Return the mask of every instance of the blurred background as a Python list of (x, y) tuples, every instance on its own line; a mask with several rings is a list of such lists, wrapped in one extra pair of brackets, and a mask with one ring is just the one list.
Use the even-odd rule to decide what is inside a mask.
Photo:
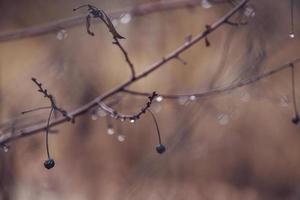
[[(147, 114), (135, 123), (122, 122), (108, 119), (101, 110), (94, 109), (77, 119), (75, 124), (67, 123), (54, 127), (59, 133), (50, 135), (50, 151), (57, 164), (52, 170), (46, 170), (43, 165), (46, 155), (44, 132), (12, 142), (0, 151), (0, 199), (32, 199), (82, 199), (179, 200), (183, 199), (228, 200), (242, 199), (246, 200), (277, 199), (293, 200), (300, 199), (300, 127), (290, 123), (293, 116), (290, 70), (285, 70), (257, 83), (218, 95), (199, 99), (190, 98), (156, 101), (152, 108), (158, 120), (163, 142), (168, 150), (162, 155), (156, 154), (157, 135), (151, 116)], [(53, 32), (35, 37), (0, 42), (0, 115), (1, 131), (17, 129), (25, 125), (47, 119), (49, 111), (40, 111), (24, 115), (19, 114), (25, 110), (48, 105), (48, 101), (38, 92), (36, 87), (30, 79), (35, 76), (56, 98), (58, 105), (69, 111), (91, 100), (128, 79), (130, 71), (119, 49), (111, 44), (112, 37), (103, 23), (92, 24), (95, 37), (88, 36), (84, 23), (71, 28), (59, 28)], [(203, 40), (180, 56), (186, 61), (186, 65), (174, 60), (145, 78), (132, 85), (130, 89), (145, 92), (157, 91), (158, 93), (177, 94), (199, 92), (238, 82), (299, 57), (300, 13), (300, 2), (295, 0), (295, 39), (290, 39), (290, 1), (252, 0), (249, 5), (252, 14), (241, 12), (233, 18), (247, 20), (248, 26), (233, 27), (226, 24), (209, 36), (210, 47), (206, 47)], [(113, 21), (118, 32), (127, 39), (122, 41), (139, 73), (182, 44), (188, 35), (194, 36), (204, 29), (205, 25), (213, 23), (233, 7), (229, 3), (215, 4), (199, 0), (199, 6), (163, 11), (137, 17), (124, 12)], [(90, 3), (108, 12), (158, 1), (140, 0), (83, 1), (77, 0), (53, 1), (33, 0), (22, 1), (14, 0), (0, 0), (0, 33), (34, 26), (86, 13), (83, 9), (74, 13), (73, 8), (86, 3)], [(128, 114), (134, 114), (145, 104), (147, 98), (121, 93), (107, 100), (116, 102), (113, 108)], [(296, 68), (296, 100), (300, 105), (300, 69)]]

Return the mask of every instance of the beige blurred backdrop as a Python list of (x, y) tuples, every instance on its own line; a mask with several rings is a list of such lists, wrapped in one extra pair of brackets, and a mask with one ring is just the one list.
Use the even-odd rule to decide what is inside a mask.
[[(289, 122), (293, 116), (290, 71), (286, 70), (252, 85), (219, 95), (192, 101), (184, 99), (156, 102), (152, 108), (157, 116), (163, 141), (167, 148), (166, 154), (158, 155), (154, 149), (157, 142), (155, 126), (149, 114), (133, 124), (112, 120), (115, 130), (115, 135), (107, 135), (107, 117), (95, 116), (92, 111), (76, 120), (76, 124), (66, 123), (55, 128), (59, 133), (50, 135), (50, 151), (57, 165), (49, 171), (42, 166), (46, 156), (44, 132), (10, 143), (8, 152), (0, 151), (0, 199), (32, 200), (49, 199), (82, 199), (179, 200), (183, 199), (200, 200), (247, 200), (278, 199), (295, 200), (300, 198), (300, 127)], [(42, 111), (21, 116), (20, 112), (32, 108), (48, 105), (48, 101), (44, 99), (30, 79), (35, 76), (56, 98), (58, 105), (69, 111), (83, 104), (128, 79), (130, 72), (119, 49), (113, 45), (111, 35), (102, 23), (91, 25), (96, 37), (87, 35), (84, 23), (75, 27), (36, 37), (0, 43), (0, 69), (1, 75), (0, 92), (0, 124), (13, 122), (17, 128), (19, 124), (47, 119), (48, 111)], [(251, 4), (255, 11), (255, 16), (248, 18), (248, 25), (237, 28), (225, 25), (209, 36), (211, 47), (206, 48), (203, 40), (181, 56), (188, 65), (173, 61), (129, 88), (146, 92), (157, 91), (161, 93), (191, 93), (225, 85), (256, 75), (266, 70), (299, 57), (300, 13), (300, 2), (295, 0), (295, 39), (289, 39), (289, 1), (271, 0), (252, 0)], [(127, 39), (122, 41), (136, 67), (137, 72), (141, 72), (183, 43), (187, 34), (195, 35), (227, 12), (232, 7), (227, 4), (219, 4), (207, 9), (201, 7), (164, 11), (130, 19), (122, 23), (122, 15), (117, 22), (116, 29)], [(32, 0), (23, 1), (13, 0), (0, 0), (0, 32), (37, 25), (84, 13), (84, 10), (75, 13), (71, 10), (80, 4), (90, 3), (106, 11), (120, 9), (154, 1), (140, 0), (83, 1), (77, 0), (54, 1)], [(113, 107), (125, 113), (134, 114), (146, 102), (146, 98), (120, 94), (120, 102)], [(300, 105), (300, 68), (296, 67), (296, 99)], [(117, 139), (120, 134), (126, 138), (122, 143)]]

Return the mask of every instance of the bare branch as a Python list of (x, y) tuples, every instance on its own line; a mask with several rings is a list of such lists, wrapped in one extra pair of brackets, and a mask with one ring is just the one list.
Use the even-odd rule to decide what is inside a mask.
[(211, 27), (200, 33), (190, 40), (166, 56), (161, 60), (155, 63), (143, 72), (137, 75), (135, 79), (131, 79), (123, 83), (91, 101), (84, 105), (68, 113), (68, 117), (64, 116), (59, 117), (50, 122), (48, 127), (46, 123), (38, 124), (12, 132), (7, 132), (1, 135), (0, 136), (0, 144), (4, 144), (16, 139), (31, 135), (35, 133), (39, 132), (51, 127), (68, 121), (69, 117), (73, 119), (78, 116), (80, 116), (96, 106), (98, 106), (98, 103), (120, 92), (132, 84), (145, 77), (156, 70), (163, 66), (170, 61), (177, 58), (182, 52), (184, 52), (209, 35), (211, 33), (217, 29), (222, 25), (232, 16), (246, 4), (250, 0), (242, 0), (239, 4), (217, 21), (213, 24), (209, 26)]

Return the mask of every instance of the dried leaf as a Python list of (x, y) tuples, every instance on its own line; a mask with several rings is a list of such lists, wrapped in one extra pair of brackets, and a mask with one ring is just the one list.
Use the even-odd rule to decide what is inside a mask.
[(84, 4), (86, 5), (83, 5), (73, 9), (73, 11), (75, 11), (81, 8), (88, 7), (89, 14), (88, 15), (86, 18), (86, 26), (88, 34), (94, 36), (94, 33), (90, 30), (91, 22), (90, 24), (91, 17), (98, 18), (99, 18), (105, 23), (109, 30), (112, 34), (115, 39), (126, 39), (118, 33), (115, 28), (107, 14), (102, 10), (101, 10), (96, 7), (89, 4)]
[(94, 36), (94, 33), (90, 30), (91, 22), (90, 24), (91, 16), (89, 15), (87, 15), (86, 20), (86, 25), (87, 33), (92, 36)]

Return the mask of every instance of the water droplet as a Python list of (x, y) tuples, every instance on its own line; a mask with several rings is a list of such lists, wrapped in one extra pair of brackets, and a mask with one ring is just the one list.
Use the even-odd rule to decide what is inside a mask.
[(97, 120), (98, 118), (99, 117), (95, 114), (92, 114), (91, 117), (92, 120)]
[(115, 132), (113, 128), (108, 128), (107, 131), (108, 136), (109, 135), (113, 135)]
[(119, 142), (124, 142), (125, 140), (125, 135), (119, 134), (117, 138)]
[(161, 96), (157, 96), (156, 99), (157, 102), (161, 102), (163, 99), (163, 97)]
[(240, 97), (241, 101), (246, 102), (248, 102), (249, 101), (251, 96), (250, 95), (248, 92), (242, 92), (240, 95)]
[(118, 119), (119, 118), (118, 114), (114, 112), (114, 114), (113, 112), (110, 116), (115, 119)]
[(113, 118), (115, 119), (119, 119), (119, 116), (118, 115), (114, 115)]
[(212, 7), (212, 6), (209, 2), (208, 0), (202, 0), (201, 5), (203, 8), (207, 9)]
[(135, 119), (130, 119), (130, 123), (135, 123)]
[(120, 121), (123, 122), (125, 121), (125, 118), (122, 117), (121, 119), (120, 117)]
[(2, 145), (2, 148), (4, 152), (8, 152), (9, 151), (9, 147), (6, 145)]
[(58, 40), (63, 40), (67, 38), (68, 36), (68, 34), (66, 30), (62, 29), (63, 30), (58, 31), (56, 37)]
[(221, 113), (223, 114), (219, 114), (217, 117), (217, 120), (220, 125), (225, 125), (229, 123), (229, 115), (227, 114)]
[(295, 34), (292, 32), (290, 33), (289, 34), (290, 39), (291, 38), (295, 38)]
[(103, 109), (99, 108), (97, 111), (97, 115), (101, 117), (105, 117), (107, 114)]
[(255, 12), (253, 7), (251, 6), (247, 6), (244, 11), (244, 15), (247, 17), (254, 17), (255, 16)]
[(131, 20), (131, 14), (129, 13), (127, 13), (121, 17), (120, 21), (122, 24), (126, 24), (130, 22)]
[(178, 100), (178, 102), (180, 105), (184, 105), (188, 102), (189, 98), (185, 96), (182, 96), (184, 97), (180, 97)]
[(196, 100), (196, 96), (194, 95), (193, 95), (188, 98), (192, 101), (195, 101)]
[(285, 96), (281, 96), (280, 99), (280, 105), (283, 107), (287, 107), (289, 103), (289, 101), (288, 97), (284, 95)]

